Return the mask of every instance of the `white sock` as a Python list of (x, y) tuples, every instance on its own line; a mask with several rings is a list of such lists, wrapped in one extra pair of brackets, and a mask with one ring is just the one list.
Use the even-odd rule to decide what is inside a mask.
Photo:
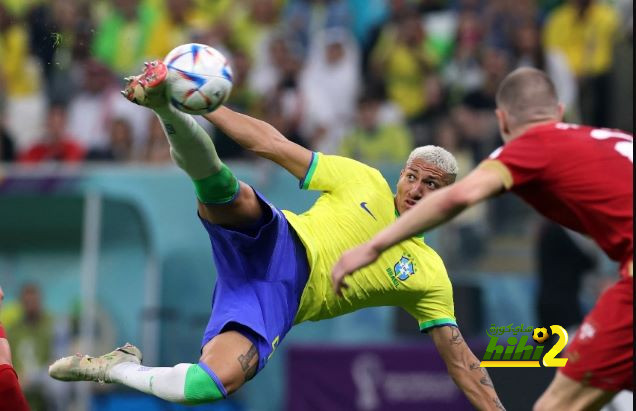
[(131, 362), (125, 362), (116, 365), (109, 371), (108, 376), (110, 380), (158, 397), (171, 402), (185, 402), (185, 381), (188, 368), (194, 364), (184, 363), (178, 364), (173, 367), (147, 367)]

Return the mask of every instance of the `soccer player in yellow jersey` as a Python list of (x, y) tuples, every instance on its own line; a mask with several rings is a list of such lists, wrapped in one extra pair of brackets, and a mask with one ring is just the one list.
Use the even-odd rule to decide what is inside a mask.
[(163, 123), (174, 161), (192, 178), (197, 196), (199, 216), (211, 239), (217, 275), (211, 316), (203, 337), (200, 361), (196, 364), (179, 364), (173, 367), (140, 367), (141, 354), (137, 348), (129, 344), (101, 357), (75, 356), (60, 359), (50, 367), (50, 375), (61, 380), (87, 380), (120, 383), (170, 401), (193, 404), (218, 400), (235, 391), (262, 369), (290, 328), (297, 323), (331, 318), (369, 306), (401, 306), (418, 321), (419, 330), (431, 336), (452, 377), (474, 405), (480, 409), (502, 409), (490, 378), (464, 341), (455, 322), (451, 285), (441, 258), (419, 236), (413, 237), (392, 248), (376, 263), (362, 270), (361, 275), (354, 277), (340, 297), (334, 293), (331, 283), (331, 267), (343, 251), (368, 240), (428, 194), (453, 182), (457, 172), (456, 161), (450, 153), (436, 146), (420, 147), (411, 153), (401, 174), (395, 196), (379, 171), (354, 160), (312, 152), (288, 140), (269, 124), (222, 107), (204, 117), (247, 150), (274, 161), (299, 179), (301, 188), (321, 191), (322, 195), (308, 211), (299, 215), (276, 208), (251, 186), (237, 180), (229, 169), (219, 160), (211, 140), (192, 118), (168, 105), (165, 93), (165, 65), (153, 61), (141, 75), (130, 79), (124, 95), (132, 101), (153, 109)]

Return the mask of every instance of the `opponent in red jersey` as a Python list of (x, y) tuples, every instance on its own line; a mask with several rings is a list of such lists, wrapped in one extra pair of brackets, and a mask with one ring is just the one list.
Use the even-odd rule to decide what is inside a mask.
[(594, 308), (588, 315), (568, 348), (568, 361), (565, 367), (559, 369), (553, 381), (535, 405), (535, 410), (596, 409), (609, 402), (620, 389), (633, 390), (633, 146), (633, 136), (617, 130), (599, 129), (561, 123), (563, 108), (558, 102), (554, 86), (545, 73), (535, 69), (523, 68), (514, 71), (504, 79), (497, 94), (497, 119), (505, 144), (465, 178), (451, 186), (436, 191), (400, 217), (393, 225), (380, 232), (371, 241), (344, 254), (333, 270), (332, 277), (336, 291), (341, 287), (346, 276), (376, 260), (384, 250), (413, 235), (428, 230), (449, 220), (466, 208), (508, 190), (513, 191), (547, 217), (563, 225), (592, 237), (611, 258), (621, 263), (621, 279), (602, 294)]
[[(11, 359), (11, 353), (8, 341), (1, 323), (0, 324), (0, 411), (30, 411), (19, 385), (17, 375), (12, 366)], [(4, 296), (2, 288), (0, 286), (0, 307)]]

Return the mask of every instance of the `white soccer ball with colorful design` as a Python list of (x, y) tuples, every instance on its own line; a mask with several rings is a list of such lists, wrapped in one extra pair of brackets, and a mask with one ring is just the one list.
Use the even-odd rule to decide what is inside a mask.
[(232, 87), (232, 72), (226, 57), (216, 49), (206, 45), (194, 43), (177, 46), (165, 57), (164, 62), (168, 71), (168, 79), (167, 84), (170, 101), (173, 106), (186, 113), (198, 115), (212, 112), (226, 101), (230, 94)]

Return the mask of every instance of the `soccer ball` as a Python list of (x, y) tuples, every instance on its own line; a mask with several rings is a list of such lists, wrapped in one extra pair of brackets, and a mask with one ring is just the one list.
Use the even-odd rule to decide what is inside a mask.
[(168, 71), (167, 87), (171, 104), (183, 112), (198, 115), (208, 113), (213, 111), (226, 101), (230, 94), (232, 87), (232, 72), (227, 60), (223, 54), (210, 46), (194, 43), (177, 46), (163, 59)]

